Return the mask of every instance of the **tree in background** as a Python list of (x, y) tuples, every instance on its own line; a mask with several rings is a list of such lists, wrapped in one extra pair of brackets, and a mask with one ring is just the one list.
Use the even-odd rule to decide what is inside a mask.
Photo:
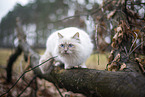
[(71, 0), (34, 0), (34, 2), (32, 2), (26, 5), (27, 6), (22, 6), (19, 4), (16, 5), (13, 11), (9, 12), (2, 20), (0, 25), (1, 43), (2, 41), (1, 46), (5, 46), (12, 45), (14, 40), (16, 37), (16, 33), (15, 28), (16, 30), (16, 25), (15, 21), (17, 17), (20, 17), (21, 18), (24, 29), (28, 36), (29, 42), (31, 38), (34, 41), (33, 44), (34, 45), (38, 47), (44, 46), (46, 39), (54, 30), (57, 30), (65, 27), (74, 26), (84, 28), (85, 30), (90, 29), (87, 31), (91, 32), (95, 29), (93, 29), (85, 26), (89, 26), (92, 27), (86, 22), (89, 22), (89, 14), (88, 14), (91, 10), (96, 8), (98, 7), (98, 3), (94, 1), (84, 0), (82, 0), (83, 2)]

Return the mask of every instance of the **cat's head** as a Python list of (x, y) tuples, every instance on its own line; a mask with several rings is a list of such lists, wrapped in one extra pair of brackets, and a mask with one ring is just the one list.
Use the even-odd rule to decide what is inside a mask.
[(64, 55), (66, 55), (75, 54), (77, 51), (78, 46), (80, 43), (79, 33), (77, 32), (75, 35), (69, 38), (64, 37), (62, 34), (58, 33), (59, 41), (59, 46), (58, 44), (59, 47), (58, 48), (59, 54)]

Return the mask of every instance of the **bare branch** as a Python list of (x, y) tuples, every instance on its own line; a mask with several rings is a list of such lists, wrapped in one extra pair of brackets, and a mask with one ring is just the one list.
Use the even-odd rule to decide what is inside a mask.
[(25, 88), (23, 90), (17, 97), (20, 97), (23, 93), (31, 84), (36, 78), (38, 76), (35, 75)]

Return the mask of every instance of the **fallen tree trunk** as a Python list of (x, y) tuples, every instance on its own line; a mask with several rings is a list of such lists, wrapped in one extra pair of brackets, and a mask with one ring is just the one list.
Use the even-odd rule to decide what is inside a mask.
[(37, 70), (34, 70), (37, 75), (41, 78), (47, 79), (46, 80), (58, 85), (60, 88), (64, 88), (70, 91), (77, 93), (81, 93), (89, 97), (97, 97), (95, 96), (102, 97), (144, 97), (145, 95), (145, 78), (142, 74), (135, 72), (116, 72), (104, 71), (89, 69), (73, 69), (69, 70), (53, 70), (51, 73), (43, 75)]
[(55, 79), (53, 80), (49, 80), (50, 78), (48, 74), (45, 79), (54, 83), (70, 91), (76, 92), (78, 93), (82, 93), (89, 97), (97, 97), (95, 96), (104, 97), (145, 97), (145, 78), (141, 74), (137, 74), (133, 72), (112, 72), (95, 70), (85, 69), (78, 69), (74, 70), (70, 70), (56, 71), (58, 72), (53, 71), (52, 76)]

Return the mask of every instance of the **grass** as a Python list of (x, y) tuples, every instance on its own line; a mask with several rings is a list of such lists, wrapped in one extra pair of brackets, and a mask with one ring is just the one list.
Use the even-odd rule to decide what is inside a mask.
[[(106, 68), (107, 62), (107, 55), (109, 55), (105, 53), (103, 54), (92, 54), (88, 59), (86, 62), (87, 67), (91, 69), (104, 70)], [(7, 62), (11, 54), (14, 53), (14, 50), (10, 49), (0, 49), (0, 66), (4, 66), (6, 67)], [(27, 63), (25, 63), (23, 58), (23, 54), (21, 54), (21, 55), (14, 64), (13, 69), (15, 69), (15, 71), (20, 72), (22, 72), (22, 68), (24, 68)], [(38, 54), (43, 54), (44, 52), (44, 50), (36, 50), (40, 53)], [(99, 56), (99, 60), (98, 62), (98, 58)]]
[[(5, 67), (7, 66), (8, 60), (11, 55), (12, 53), (13, 55), (14, 51), (13, 49), (6, 49), (0, 48), (0, 66)], [(23, 68), (25, 67), (26, 63), (23, 58), (23, 54), (22, 52), (21, 57), (20, 55), (14, 64), (13, 67), (14, 72), (21, 73), (19, 72), (23, 72)], [(0, 67), (0, 72), (3, 72), (5, 70), (1, 68)]]
[(9, 49), (0, 49), (0, 65), (2, 65), (6, 64), (9, 57), (13, 52), (13, 50)]
[[(106, 69), (106, 66), (108, 62), (107, 57), (108, 57), (108, 53), (104, 53), (102, 54), (93, 54), (87, 59), (86, 63), (87, 67), (93, 69), (102, 70)], [(98, 62), (98, 60), (99, 60), (99, 61)]]

